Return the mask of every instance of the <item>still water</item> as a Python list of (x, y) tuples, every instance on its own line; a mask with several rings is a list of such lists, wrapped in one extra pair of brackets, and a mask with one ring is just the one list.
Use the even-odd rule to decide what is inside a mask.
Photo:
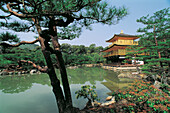
[[(46, 74), (36, 74), (32, 75), (12, 76), (4, 77), (0, 77), (0, 113), (57, 113), (58, 110), (56, 105), (55, 98), (53, 94), (48, 75)], [(117, 77), (118, 73), (100, 68), (96, 67), (92, 68), (82, 67), (84, 68), (72, 69), (67, 69), (69, 81), (71, 89), (72, 96), (74, 108), (75, 107), (82, 109), (88, 101), (82, 98), (80, 99), (76, 99), (75, 91), (79, 90), (80, 89), (82, 85), (96, 85), (96, 92), (97, 92), (100, 99), (100, 102), (104, 102), (106, 97), (109, 95), (111, 95), (113, 90), (120, 88), (127, 87), (128, 84), (133, 81), (126, 79), (118, 79)]]

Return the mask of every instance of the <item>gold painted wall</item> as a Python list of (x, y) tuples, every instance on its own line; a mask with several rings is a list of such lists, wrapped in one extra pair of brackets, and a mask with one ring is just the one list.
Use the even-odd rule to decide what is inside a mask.
[(126, 55), (126, 49), (118, 49), (118, 55)]
[(113, 56), (118, 55), (126, 55), (126, 49), (117, 49), (119, 50), (115, 50), (110, 52), (106, 55), (103, 56), (105, 57)]
[(119, 39), (115, 41), (110, 45), (108, 46), (110, 47), (115, 44), (120, 45), (138, 45), (138, 41), (130, 40), (121, 40)]

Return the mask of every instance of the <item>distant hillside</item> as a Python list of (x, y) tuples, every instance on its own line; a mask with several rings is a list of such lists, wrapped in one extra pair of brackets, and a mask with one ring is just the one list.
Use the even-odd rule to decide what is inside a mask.
[(39, 46), (40, 45), (34, 44), (27, 44), (19, 46), (21, 49), (27, 49), (32, 50)]

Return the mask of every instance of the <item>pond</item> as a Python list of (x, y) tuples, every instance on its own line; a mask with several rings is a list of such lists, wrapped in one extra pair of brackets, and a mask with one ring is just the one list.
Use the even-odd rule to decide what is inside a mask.
[[(11, 76), (5, 77), (1, 77), (0, 80), (0, 113), (57, 113), (55, 112), (59, 110), (58, 109), (56, 105), (55, 98), (53, 94), (48, 75), (46, 74), (35, 74), (33, 75)], [(81, 109), (86, 105), (87, 100), (82, 98), (78, 99), (76, 99), (75, 91), (79, 90), (80, 89), (82, 85), (96, 85), (96, 92), (97, 92), (100, 99), (100, 102), (104, 102), (106, 97), (109, 95), (111, 95), (113, 90), (120, 88), (127, 87), (130, 82), (131, 84), (132, 80), (124, 79), (118, 79), (117, 77), (117, 73), (112, 71), (101, 69), (103, 68), (97, 67), (90, 68), (86, 67), (81, 67), (83, 68), (73, 69), (67, 69), (69, 81), (71, 89), (72, 96), (73, 102), (74, 107), (77, 107)]]

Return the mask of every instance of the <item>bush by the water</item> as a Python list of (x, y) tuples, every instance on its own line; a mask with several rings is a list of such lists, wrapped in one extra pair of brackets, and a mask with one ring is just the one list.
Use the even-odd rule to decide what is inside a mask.
[[(113, 92), (113, 97), (114, 95), (117, 102), (117, 104), (113, 105), (111, 111), (116, 112), (120, 112), (124, 111), (125, 112), (142, 112), (140, 113), (147, 112), (154, 112), (158, 113), (159, 112), (168, 113), (170, 110), (170, 94), (164, 92), (170, 92), (168, 91), (169, 87), (168, 87), (162, 91), (163, 90), (158, 89), (153, 85), (149, 82), (139, 81), (135, 81), (129, 88), (124, 90), (120, 90)], [(126, 102), (120, 105), (120, 103), (119, 102), (123, 100), (126, 100)]]
[(88, 99), (88, 104), (89, 102), (91, 107), (91, 105), (94, 106), (94, 103), (92, 103), (96, 100), (99, 100), (97, 93), (94, 89), (96, 89), (96, 86), (84, 85), (86, 86), (82, 86), (81, 89), (81, 90), (76, 91), (75, 94), (77, 94), (76, 97), (77, 99), (81, 97), (85, 97), (83, 98)]

